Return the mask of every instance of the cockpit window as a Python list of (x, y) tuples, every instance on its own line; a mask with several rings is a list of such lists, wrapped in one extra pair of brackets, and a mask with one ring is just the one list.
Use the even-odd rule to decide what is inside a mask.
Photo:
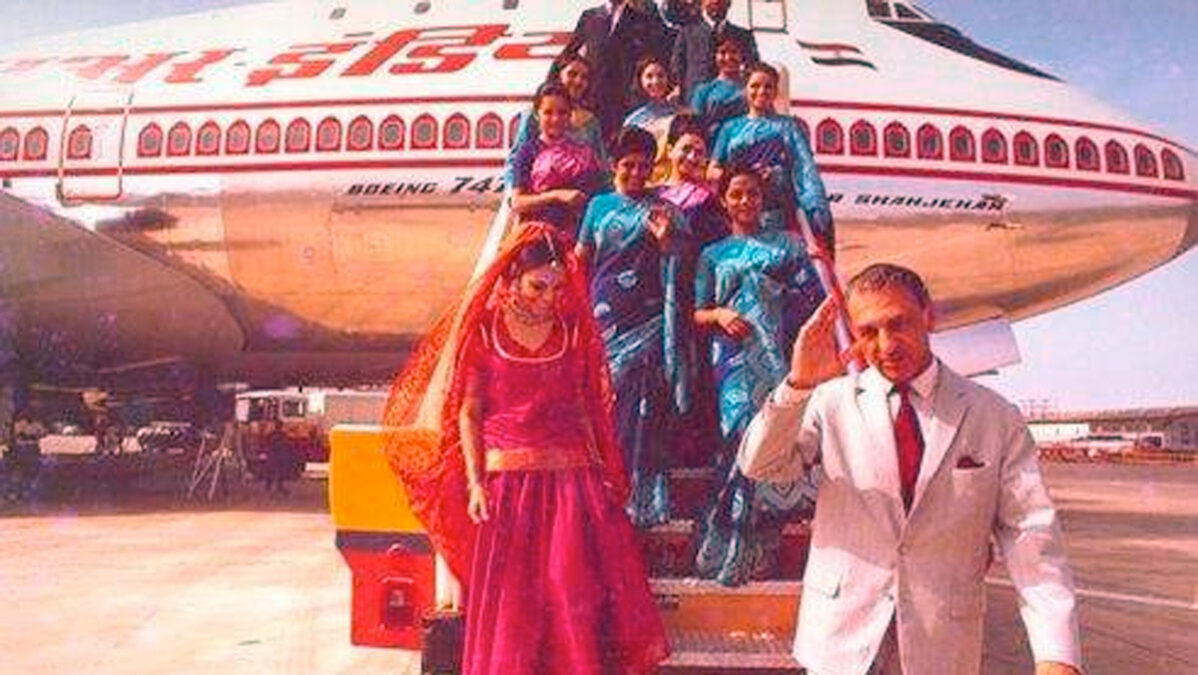
[(953, 27), (943, 23), (913, 4), (886, 0), (865, 0), (867, 12), (871, 19), (921, 40), (934, 44), (967, 57), (1009, 70), (1047, 79), (1058, 79), (1047, 73), (978, 44)]

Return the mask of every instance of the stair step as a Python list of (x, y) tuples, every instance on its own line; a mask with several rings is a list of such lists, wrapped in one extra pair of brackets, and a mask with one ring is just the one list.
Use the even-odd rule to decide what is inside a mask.
[(657, 578), (650, 582), (664, 623), (669, 630), (684, 633), (699, 632), (724, 636), (737, 635), (789, 637), (793, 635), (801, 596), (801, 582), (789, 581), (752, 582), (736, 587), (725, 587), (713, 581), (690, 578)]
[[(673, 521), (641, 531), (642, 553), (652, 577), (685, 577), (694, 573), (693, 565), (697, 546), (696, 521), (688, 519)], [(805, 566), (810, 540), (809, 522), (801, 521), (786, 525), (783, 530), (783, 539), (780, 551), (778, 578), (789, 580), (801, 579)]]
[(802, 671), (791, 656), (791, 636), (762, 632), (719, 632), (708, 630), (678, 630), (669, 632), (673, 654), (660, 668), (659, 672), (680, 675), (714, 675), (720, 673), (732, 673), (747, 675), (796, 675)]

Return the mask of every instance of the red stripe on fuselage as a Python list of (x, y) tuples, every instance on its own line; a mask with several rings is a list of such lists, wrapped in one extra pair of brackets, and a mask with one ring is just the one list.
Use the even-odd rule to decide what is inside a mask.
[[(1198, 200), (1198, 190), (1121, 182), (1109, 182), (1071, 178), (945, 169), (925, 169), (913, 167), (891, 167), (820, 163), (820, 170), (827, 174), (851, 174), (1019, 184), (1143, 194), (1165, 197)], [(405, 159), (251, 163), (239, 164), (124, 167), (123, 175), (156, 175), (245, 173), (283, 171), (335, 171), (377, 169), (476, 169), (480, 168), (499, 169), (505, 165), (502, 157), (458, 159)], [(51, 178), (59, 176), (57, 169), (31, 169), (27, 170), (0, 171), (0, 178)], [(91, 169), (70, 169), (64, 173), (69, 177), (93, 177), (116, 176), (116, 169), (100, 167)]]

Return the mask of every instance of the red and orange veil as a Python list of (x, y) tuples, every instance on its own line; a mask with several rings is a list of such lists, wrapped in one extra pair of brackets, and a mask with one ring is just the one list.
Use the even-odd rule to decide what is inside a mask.
[(458, 427), (465, 381), (466, 339), (477, 332), (482, 319), (497, 304), (496, 292), (518, 253), (530, 243), (548, 238), (561, 256), (567, 272), (566, 291), (561, 310), (564, 319), (577, 325), (585, 375), (582, 388), (597, 450), (603, 462), (604, 477), (622, 505), (628, 490), (621, 452), (615, 439), (611, 412), (614, 399), (608, 375), (604, 347), (592, 315), (585, 273), (564, 239), (553, 226), (536, 222), (520, 224), (508, 235), (492, 263), (469, 286), (461, 299), (447, 310), (395, 380), (384, 413), (387, 461), (402, 484), (414, 511), (426, 527), (433, 545), (460, 581), (468, 578), (475, 527), (468, 517), (466, 481)]

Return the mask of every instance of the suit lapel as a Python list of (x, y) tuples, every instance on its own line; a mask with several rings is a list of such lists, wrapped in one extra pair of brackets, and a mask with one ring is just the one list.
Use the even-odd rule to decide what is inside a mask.
[(932, 413), (929, 428), (923, 431), (925, 438), (925, 447), (920, 467), (911, 512), (919, 507), (924, 492), (943, 461), (954, 440), (967, 408), (964, 388), (960, 376), (950, 370), (941, 362), (932, 400)]
[(866, 467), (873, 472), (875, 484), (882, 486), (891, 498), (893, 514), (898, 514), (900, 523), (904, 516), (896, 448), (892, 421), (887, 397), (889, 385), (875, 369), (869, 368), (859, 376), (857, 389), (858, 405), (871, 441), (867, 449), (871, 456), (859, 458), (857, 466)]

